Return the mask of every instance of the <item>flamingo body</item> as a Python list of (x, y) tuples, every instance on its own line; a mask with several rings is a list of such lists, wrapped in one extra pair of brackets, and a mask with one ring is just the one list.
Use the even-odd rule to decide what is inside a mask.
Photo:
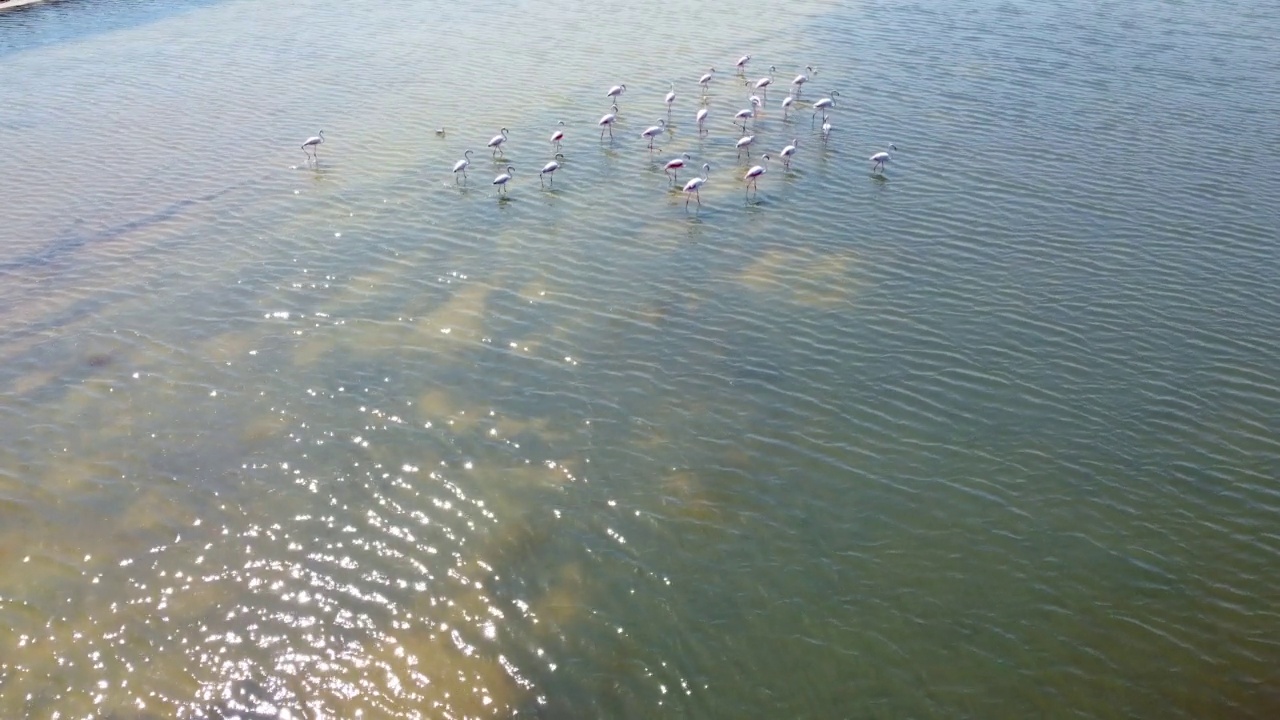
[(891, 152), (898, 150), (894, 144), (889, 144), (889, 151), (884, 151), (873, 154), (869, 159), (873, 164), (872, 171), (873, 173), (877, 168), (883, 171), (886, 165), (891, 159)]
[(541, 185), (543, 176), (546, 175), (551, 176), (551, 184), (554, 185), (554, 174), (561, 166), (558, 160), (561, 160), (565, 157), (561, 154), (556, 154), (556, 159), (543, 166), (539, 173), (540, 183)]
[(467, 150), (464, 154), (464, 158), (456, 162), (453, 167), (452, 170), (455, 176), (455, 182), (457, 179), (457, 174), (461, 171), (462, 177), (467, 178), (466, 169), (470, 164), (470, 156), (473, 151)]
[(507, 185), (511, 181), (514, 170), (513, 166), (508, 166), (506, 172), (497, 176), (493, 181), (492, 184), (497, 187), (500, 194), (506, 192)]
[(708, 73), (704, 74), (699, 80), (699, 84), (702, 86), (704, 94), (708, 91), (710, 82), (712, 81), (715, 70), (714, 66), (709, 69)]
[(664, 172), (672, 178), (673, 182), (678, 181), (678, 171), (685, 166), (685, 161), (691, 159), (690, 154), (686, 153), (680, 157), (673, 159), (667, 162), (664, 167)]
[[(306, 152), (308, 148), (312, 148), (312, 152), (318, 151), (318, 145), (324, 143), (324, 131), (320, 130), (318, 135), (307, 138), (301, 146), (301, 148), (309, 159), (313, 157), (312, 153)], [(318, 160), (318, 155), (315, 156)]]
[(780, 156), (784, 162), (785, 167), (789, 168), (790, 160), (797, 150), (798, 148), (798, 139), (793, 139), (792, 143), (781, 150)]
[(766, 154), (761, 157), (765, 160), (765, 165), (757, 165), (753, 166), (744, 174), (743, 178), (747, 183), (748, 191), (753, 188), (758, 192), (758, 179), (763, 175), (767, 173), (767, 166), (770, 156)]
[(487, 147), (493, 148), (493, 155), (496, 157), (497, 152), (502, 152), (501, 146), (506, 142), (508, 133), (507, 128), (502, 128), (499, 134), (495, 136), (487, 143)]
[(682, 190), (686, 195), (686, 211), (690, 199), (689, 194), (697, 198), (698, 206), (701, 207), (700, 196), (700, 188), (707, 180), (710, 168), (709, 164), (704, 163), (703, 168), (703, 176), (694, 178), (686, 182)]
[(601, 139), (603, 139), (606, 128), (607, 129), (611, 138), (613, 137), (612, 132), (612, 125), (616, 120), (618, 109), (616, 104), (611, 107), (611, 112), (606, 114), (598, 121), (598, 125), (602, 128), (601, 133)]
[(653, 138), (665, 131), (665, 121), (659, 118), (657, 125), (646, 128), (640, 135), (641, 137), (649, 140), (648, 148), (653, 149)]

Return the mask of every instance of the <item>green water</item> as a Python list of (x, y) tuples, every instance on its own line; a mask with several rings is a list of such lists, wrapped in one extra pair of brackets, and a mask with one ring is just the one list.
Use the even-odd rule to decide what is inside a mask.
[[(0, 14), (0, 318), (0, 718), (800, 717), (805, 718), (1272, 718), (1280, 715), (1275, 564), (1280, 557), (1280, 303), (1278, 297), (1280, 10), (1264, 3), (833, 3), (631, 4), (116, 2), (59, 1)], [(735, 157), (733, 116), (750, 95), (732, 62), (748, 52), (752, 81), (777, 66), (749, 159)], [(712, 166), (697, 209), (662, 173), (662, 163), (685, 152)], [(741, 175), (795, 138), (800, 146), (790, 170), (773, 161), (751, 197)], [(537, 182), (559, 120), (568, 132), (553, 189)], [(627, 83), (612, 141), (596, 125), (615, 83)], [(679, 95), (652, 155), (638, 133), (661, 117), (670, 82)], [(834, 89), (840, 91), (825, 141), (808, 105)], [(779, 103), (804, 65), (818, 70), (785, 120)], [(705, 135), (693, 123), (707, 67), (716, 66)], [(882, 176), (866, 160), (893, 142), (900, 148)], [(313, 165), (298, 146), (322, 127), (327, 137)], [(489, 183), (508, 163), (516, 168), (506, 200)], [(500, 161), (483, 146), (503, 126), (511, 132)], [(466, 149), (475, 150), (465, 184), (448, 172)]]

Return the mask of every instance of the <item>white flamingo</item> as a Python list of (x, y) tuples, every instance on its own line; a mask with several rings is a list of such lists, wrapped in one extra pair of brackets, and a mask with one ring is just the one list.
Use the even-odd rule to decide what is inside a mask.
[[(798, 97), (802, 89), (803, 84), (809, 81), (810, 77), (803, 73), (799, 74), (793, 79), (792, 84), (796, 86), (795, 93)], [(816, 72), (812, 66), (806, 66), (806, 70), (811, 74), (816, 75)]]
[(763, 106), (763, 101), (758, 97), (753, 95), (750, 99), (752, 107), (748, 109), (739, 110), (735, 115), (735, 125), (737, 120), (742, 120), (742, 126), (743, 134), (746, 135), (746, 120), (749, 118), (753, 119), (757, 116), (759, 108)]
[(470, 164), (470, 156), (473, 151), (469, 150), (464, 152), (464, 158), (456, 162), (453, 167), (452, 171), (455, 175), (455, 182), (457, 182), (457, 173), (461, 172), (463, 178), (467, 178), (466, 169)]
[[(557, 130), (550, 136), (550, 141), (556, 150), (561, 149), (561, 142), (565, 135), (564, 130)], [(564, 121), (559, 121), (558, 126), (565, 126)]]
[(781, 106), (784, 111), (784, 121), (787, 117), (787, 113), (790, 107), (794, 104), (795, 98), (794, 94), (790, 94), (782, 100)]
[(615, 103), (626, 90), (625, 84), (619, 84), (611, 87), (606, 94), (606, 97), (613, 99)]
[(687, 153), (683, 153), (681, 157), (673, 159), (667, 162), (664, 167), (664, 173), (668, 175), (673, 182), (678, 182), (678, 171), (685, 166), (687, 160), (691, 160), (691, 156)]
[(487, 144), (487, 146), (493, 148), (492, 156), (496, 158), (496, 156), (499, 152), (503, 152), (501, 146), (507, 141), (508, 131), (506, 128), (502, 128), (499, 135), (494, 136)]
[(665, 129), (665, 120), (661, 119), (658, 119), (658, 125), (648, 127), (642, 132), (640, 136), (649, 140), (648, 148), (652, 150), (654, 137), (662, 133)]
[(735, 66), (739, 69), (739, 74), (745, 74), (745, 69), (752, 56), (748, 54), (741, 57), (735, 62)]
[[(307, 138), (301, 147), (309, 160), (314, 159), (318, 161), (318, 154), (313, 156), (312, 153), (318, 151), (318, 145), (324, 143), (324, 131), (320, 130), (318, 135)], [(307, 148), (312, 148), (312, 152), (307, 152)]]
[(826, 110), (835, 106), (835, 102), (834, 98), (840, 96), (839, 92), (833, 90), (829, 96), (816, 101), (813, 105), (813, 114), (811, 117), (811, 125), (818, 112), (822, 111), (825, 122), (826, 116)]
[(873, 163), (872, 172), (874, 173), (878, 167), (882, 173), (886, 164), (891, 161), (891, 152), (898, 150), (892, 142), (889, 146), (889, 150), (876, 153), (868, 159)]
[(554, 174), (561, 166), (558, 160), (563, 160), (564, 158), (563, 154), (557, 153), (555, 156), (556, 159), (546, 164), (539, 172), (540, 184), (542, 184), (542, 179), (544, 175), (551, 175), (550, 185), (554, 186)]
[(492, 184), (498, 187), (499, 194), (505, 194), (508, 183), (511, 181), (514, 170), (513, 166), (507, 166), (507, 172), (499, 175), (494, 179)]
[(703, 108), (699, 109), (696, 115), (696, 121), (700, 133), (705, 130), (704, 123), (708, 113), (708, 108)]
[(750, 152), (749, 147), (755, 139), (755, 135), (743, 137), (736, 142), (736, 148), (738, 152), (738, 157), (740, 158), (743, 150), (746, 150), (748, 159), (750, 156)]
[(700, 198), (700, 187), (704, 185), (709, 175), (710, 168), (709, 164), (704, 163), (703, 167), (703, 176), (694, 178), (686, 182), (683, 187), (683, 191), (686, 195), (686, 211), (689, 203), (689, 194), (693, 194), (697, 199), (699, 209), (701, 205)]
[(792, 143), (781, 150), (780, 156), (784, 163), (784, 167), (789, 169), (790, 159), (794, 155), (798, 148), (798, 139), (793, 139)]
[(600, 139), (603, 140), (606, 128), (608, 130), (610, 138), (613, 139), (612, 126), (617, 119), (618, 107), (615, 103), (611, 108), (611, 112), (605, 115), (598, 121), (598, 125), (602, 127)]
[(821, 132), (824, 143), (828, 140), (833, 127), (830, 122), (827, 122), (824, 116), (824, 123), (821, 127)]
[(704, 97), (709, 92), (709, 84), (712, 80), (716, 69), (712, 66), (707, 73), (701, 76), (699, 83), (702, 87)]
[(776, 72), (776, 66), (770, 66), (770, 76), (761, 78), (755, 83), (754, 89), (762, 91), (763, 96), (767, 99), (767, 87), (772, 84), (773, 81), (772, 74)]
[(765, 162), (765, 166), (757, 165), (753, 166), (744, 174), (743, 178), (747, 183), (747, 188), (748, 192), (754, 187), (758, 196), (758, 180), (760, 176), (767, 173), (767, 166), (771, 156), (765, 153), (762, 157)]
[(664, 100), (668, 108), (668, 115), (670, 115), (672, 108), (672, 106), (676, 98), (676, 93), (674, 89), (674, 83), (671, 83), (671, 87)]

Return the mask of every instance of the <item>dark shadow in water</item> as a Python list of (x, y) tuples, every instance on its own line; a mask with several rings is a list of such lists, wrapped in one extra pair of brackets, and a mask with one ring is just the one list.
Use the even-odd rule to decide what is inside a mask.
[(174, 16), (193, 9), (217, 4), (225, 0), (46, 0), (44, 2), (0, 12), (0, 56), (131, 27), (137, 26)]
[[(8, 261), (0, 262), (0, 277), (15, 272), (53, 263), (88, 245), (117, 239), (128, 234), (180, 216), (185, 211), (195, 206), (213, 201), (255, 182), (251, 180), (232, 185), (202, 196), (177, 201), (149, 215), (96, 232), (84, 234), (73, 231), (62, 234), (37, 251)], [(256, 181), (266, 180), (266, 175)]]

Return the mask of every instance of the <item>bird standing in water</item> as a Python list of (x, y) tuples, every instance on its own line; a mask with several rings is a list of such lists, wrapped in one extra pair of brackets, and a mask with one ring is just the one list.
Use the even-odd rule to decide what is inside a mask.
[(494, 179), (492, 184), (498, 187), (499, 194), (505, 194), (508, 183), (511, 181), (514, 170), (512, 166), (507, 166), (507, 172), (499, 175)]
[[(324, 131), (320, 130), (318, 136), (309, 137), (301, 146), (310, 161), (312, 158), (318, 162), (318, 145), (324, 143)], [(307, 148), (311, 148), (312, 152), (308, 153)], [(312, 153), (317, 153), (313, 157)]]
[(703, 176), (694, 178), (688, 181), (683, 187), (683, 191), (686, 195), (686, 211), (689, 203), (689, 194), (693, 194), (697, 199), (699, 209), (701, 205), (700, 198), (700, 188), (707, 180), (710, 168), (709, 164), (704, 163), (703, 168)]
[(896, 146), (893, 143), (889, 144), (889, 150), (876, 153), (868, 159), (873, 163), (872, 171), (873, 173), (878, 169), (883, 173), (885, 166), (891, 159), (891, 153), (897, 150)]

